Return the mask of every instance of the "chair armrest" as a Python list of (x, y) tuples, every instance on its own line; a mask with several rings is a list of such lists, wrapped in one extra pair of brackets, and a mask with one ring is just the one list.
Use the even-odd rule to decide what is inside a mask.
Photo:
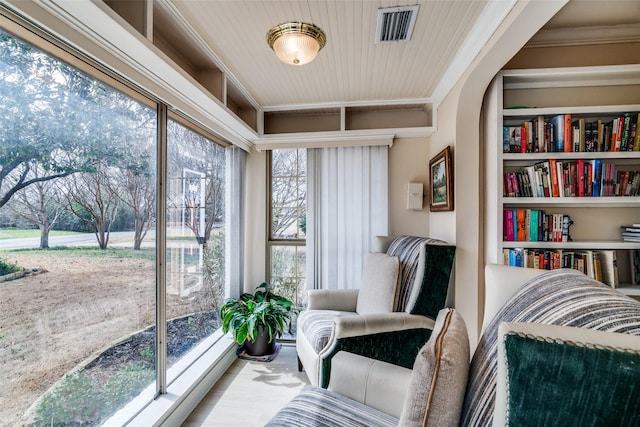
[(317, 289), (308, 291), (308, 310), (330, 310), (355, 312), (358, 298), (358, 289)]
[(380, 314), (347, 316), (334, 319), (334, 330), (327, 346), (319, 355), (320, 359), (320, 368), (319, 383), (321, 387), (327, 387), (330, 379), (331, 363), (334, 356), (340, 351), (344, 351), (386, 362), (406, 368), (412, 368), (419, 350), (427, 341), (431, 335), (435, 323), (433, 319), (419, 315), (413, 315), (402, 312)]
[(328, 389), (354, 400), (393, 416), (396, 418), (400, 418), (412, 374), (412, 370), (388, 363), (347, 352), (341, 351), (334, 356), (332, 364), (332, 374)]
[(337, 339), (399, 331), (403, 331), (413, 329), (433, 329), (435, 322), (433, 319), (420, 315), (414, 315), (402, 312), (395, 312), (391, 313), (387, 313), (363, 315), (338, 317), (334, 321), (335, 326), (333, 334), (333, 338)]

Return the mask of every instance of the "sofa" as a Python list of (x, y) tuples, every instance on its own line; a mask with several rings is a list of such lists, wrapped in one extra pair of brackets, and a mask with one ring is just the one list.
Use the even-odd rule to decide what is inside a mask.
[(455, 247), (443, 241), (426, 237), (404, 236), (377, 236), (375, 251), (367, 255), (361, 282), (357, 289), (333, 289), (313, 290), (308, 292), (308, 308), (298, 316), (296, 346), (300, 369), (304, 369), (312, 385), (327, 387), (330, 375), (332, 359), (341, 350), (411, 368), (419, 350), (431, 334), (438, 311), (447, 305), (447, 299), (451, 297), (450, 291), (455, 252)]
[(420, 350), (412, 370), (347, 352), (340, 352), (334, 356), (330, 381), (327, 389), (309, 386), (278, 412), (267, 426), (445, 426), (560, 425), (565, 426), (640, 425), (640, 303), (574, 270), (565, 269), (549, 271), (491, 265), (485, 269), (485, 311), (481, 337), (469, 364), (468, 336), (464, 322), (454, 308), (440, 310), (431, 336)]

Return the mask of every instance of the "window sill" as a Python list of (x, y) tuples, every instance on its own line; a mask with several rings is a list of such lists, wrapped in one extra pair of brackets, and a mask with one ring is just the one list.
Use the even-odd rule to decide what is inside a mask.
[(179, 425), (184, 421), (215, 383), (236, 359), (236, 352), (237, 346), (231, 338), (218, 330), (195, 348), (168, 370), (168, 377), (170, 381), (166, 394), (155, 397), (155, 382), (123, 408), (106, 421), (102, 426), (122, 426), (127, 425), (136, 426), (141, 425), (148, 426)]

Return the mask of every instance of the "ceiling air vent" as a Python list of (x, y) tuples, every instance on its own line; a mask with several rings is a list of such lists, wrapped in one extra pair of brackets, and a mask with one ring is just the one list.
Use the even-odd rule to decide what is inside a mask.
[(376, 43), (380, 43), (404, 41), (410, 40), (419, 7), (419, 5), (414, 6), (398, 7), (378, 9), (378, 14), (376, 34)]

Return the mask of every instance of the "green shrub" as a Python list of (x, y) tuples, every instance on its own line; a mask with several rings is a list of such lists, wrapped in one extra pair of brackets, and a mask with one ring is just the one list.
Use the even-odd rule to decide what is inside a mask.
[(86, 423), (91, 420), (97, 418), (100, 411), (101, 403), (97, 397), (97, 393), (90, 379), (85, 377), (82, 371), (66, 375), (61, 384), (52, 391), (46, 394), (39, 403), (36, 409), (36, 425), (68, 426)]
[(1, 276), (13, 273), (21, 270), (23, 269), (16, 264), (12, 264), (1, 258), (0, 259), (0, 276)]
[(60, 426), (97, 425), (110, 416), (136, 396), (155, 379), (155, 373), (153, 369), (146, 368), (140, 363), (119, 370), (102, 386), (94, 384), (85, 371), (68, 374), (56, 388), (44, 396), (36, 408), (35, 426)]

